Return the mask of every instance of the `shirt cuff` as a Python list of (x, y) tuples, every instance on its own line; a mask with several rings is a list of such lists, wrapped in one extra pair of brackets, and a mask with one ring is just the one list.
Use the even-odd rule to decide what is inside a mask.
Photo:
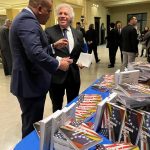
[(53, 46), (53, 44), (50, 44), (52, 51), (53, 54), (55, 54), (55, 50)]
[(61, 59), (62, 59), (62, 57), (56, 56), (56, 60), (58, 60), (58, 64), (59, 62), (58, 66), (57, 70), (59, 68)]

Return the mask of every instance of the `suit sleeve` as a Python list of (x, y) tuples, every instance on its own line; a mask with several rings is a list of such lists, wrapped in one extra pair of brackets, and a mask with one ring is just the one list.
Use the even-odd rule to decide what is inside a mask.
[[(33, 30), (25, 28), (18, 30), (18, 35), (25, 50), (26, 55), (31, 62), (37, 64), (48, 71), (48, 72), (52, 73), (56, 71), (58, 67), (58, 61), (54, 58), (49, 55), (50, 47), (50, 46), (45, 43), (43, 45), (42, 36), (40, 29), (36, 28)], [(43, 46), (44, 45), (46, 46)]]
[(133, 51), (136, 53), (138, 53), (138, 44), (137, 33), (136, 29), (133, 29), (130, 35), (131, 37), (131, 41), (130, 41), (132, 45)]

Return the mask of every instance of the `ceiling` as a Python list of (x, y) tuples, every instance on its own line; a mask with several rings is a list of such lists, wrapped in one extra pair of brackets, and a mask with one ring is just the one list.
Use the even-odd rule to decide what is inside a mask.
[[(96, 2), (94, 1), (100, 2), (104, 5), (102, 6), (108, 7), (112, 7), (124, 5), (136, 4), (143, 3), (150, 3), (150, 0), (88, 0), (91, 1)], [(11, 7), (18, 9), (22, 8), (26, 6), (27, 6), (27, 4), (29, 0), (0, 0), (0, 14), (2, 14), (2, 12), (5, 13), (5, 9), (9, 8), (13, 8)]]
[(96, 0), (102, 3), (105, 7), (114, 7), (124, 5), (138, 4), (145, 3), (150, 3), (150, 0)]

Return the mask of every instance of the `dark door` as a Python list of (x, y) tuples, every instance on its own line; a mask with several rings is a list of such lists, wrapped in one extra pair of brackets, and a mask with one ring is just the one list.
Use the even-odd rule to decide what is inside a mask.
[(107, 15), (107, 34), (108, 36), (108, 32), (110, 31), (110, 15)]
[(97, 36), (96, 34), (97, 37), (98, 45), (100, 44), (100, 36), (101, 38), (100, 31), (100, 17), (94, 17), (95, 27), (96, 32)]

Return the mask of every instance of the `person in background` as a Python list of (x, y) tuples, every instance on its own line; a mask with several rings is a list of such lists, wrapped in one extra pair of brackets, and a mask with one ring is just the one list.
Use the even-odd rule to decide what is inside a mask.
[(56, 12), (58, 20), (58, 24), (48, 28), (45, 30), (49, 43), (50, 44), (60, 39), (65, 38), (68, 40), (69, 45), (64, 48), (60, 49), (59, 49), (54, 45), (53, 47), (55, 51), (55, 53), (54, 57), (59, 58), (60, 60), (64, 58), (65, 59), (69, 58), (73, 60), (73, 62), (69, 67), (68, 71), (66, 72), (59, 70), (58, 70), (53, 74), (52, 79), (52, 84), (51, 84), (49, 92), (50, 92), (50, 97), (52, 101), (53, 107), (53, 112), (54, 112), (59, 109), (62, 109), (63, 99), (65, 93), (66, 91), (67, 99), (67, 103), (68, 103), (78, 96), (80, 87), (80, 77), (79, 66), (76, 64), (80, 54), (83, 50), (82, 48), (84, 43), (83, 40), (83, 36), (81, 32), (73, 28), (70, 23), (73, 21), (74, 17), (74, 12), (72, 7), (68, 4), (63, 3), (63, 4), (58, 5), (56, 8)]
[(121, 38), (122, 26), (122, 22), (120, 21), (116, 21), (116, 29), (118, 33), (118, 46), (120, 50), (121, 57), (121, 61), (123, 64), (123, 57), (121, 43)]
[(147, 53), (147, 60), (150, 64), (150, 31), (148, 31), (144, 36), (144, 41), (146, 41), (146, 45)]
[[(46, 95), (50, 86), (51, 82), (51, 74), (57, 70), (61, 70), (65, 71), (68, 70), (69, 65), (72, 61), (68, 59), (62, 59), (59, 61), (49, 55), (52, 54), (52, 56), (54, 52), (52, 49), (51, 45), (48, 44), (47, 38), (40, 24), (45, 25), (50, 16), (52, 9), (52, 0), (29, 0), (28, 6), (19, 13), (14, 20), (11, 27), (10, 32), (10, 45), (12, 53), (13, 63), (12, 75), (11, 80), (11, 91), (17, 98), (19, 102), (22, 113), (21, 117), (22, 119), (22, 139), (27, 135), (34, 130), (33, 123), (37, 122), (43, 118), (43, 114)], [(54, 43), (55, 47), (60, 48), (68, 45), (68, 41), (65, 39), (60, 40)]]
[(123, 28), (121, 34), (121, 42), (122, 46), (123, 60), (123, 64), (121, 68), (121, 70), (123, 70), (127, 67), (128, 63), (133, 62), (134, 62), (136, 57), (137, 57), (138, 53), (138, 46), (137, 29), (136, 31), (135, 27), (137, 24), (137, 18), (135, 16), (131, 16), (133, 17), (129, 18), (128, 25)]
[(9, 32), (11, 25), (12, 21), (8, 19), (7, 20), (6, 18), (5, 23), (0, 29), (0, 38), (1, 52), (2, 62), (4, 70), (4, 72), (5, 76), (10, 75), (11, 75), (12, 69), (12, 57), (10, 48), (9, 39)]
[(76, 22), (76, 29), (82, 32), (83, 36), (84, 38), (85, 36), (85, 30), (82, 26), (81, 28), (81, 23), (80, 22)]
[(92, 49), (93, 50), (95, 58), (96, 63), (100, 62), (100, 58), (99, 60), (97, 52), (97, 47), (98, 43), (95, 29), (94, 28), (94, 24), (90, 24), (89, 26), (89, 30), (86, 31), (85, 36), (86, 41), (88, 46), (88, 50), (89, 48), (88, 53), (91, 54), (92, 53)]
[(102, 23), (101, 26), (101, 44), (104, 44), (105, 42), (105, 33), (106, 29), (104, 25), (104, 23)]
[(111, 22), (113, 23), (110, 23), (110, 30), (106, 38), (107, 40), (107, 48), (109, 48), (109, 56), (110, 64), (108, 64), (108, 68), (113, 68), (115, 64), (116, 56), (116, 54), (118, 46), (118, 33), (116, 29), (115, 31), (115, 23)]
[(146, 49), (146, 52), (145, 57), (147, 57), (147, 52), (146, 45), (146, 41), (144, 41), (144, 35), (149, 31), (149, 27), (146, 26), (144, 29), (145, 30), (141, 32), (140, 43), (141, 41), (142, 47), (140, 58), (141, 57), (143, 56), (144, 49)]

